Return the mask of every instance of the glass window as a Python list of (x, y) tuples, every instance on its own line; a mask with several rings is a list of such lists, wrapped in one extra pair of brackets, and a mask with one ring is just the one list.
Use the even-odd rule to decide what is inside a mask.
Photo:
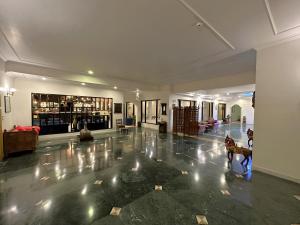
[(184, 107), (182, 108), (187, 107), (195, 107), (196, 105), (196, 101), (190, 100), (186, 100), (178, 99), (179, 104), (178, 102), (179, 107)]

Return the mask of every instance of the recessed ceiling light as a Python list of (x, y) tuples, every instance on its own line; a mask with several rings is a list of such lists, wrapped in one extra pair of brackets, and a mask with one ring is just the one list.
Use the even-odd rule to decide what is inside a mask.
[(42, 80), (46, 80), (48, 78), (42, 77)]
[(88, 74), (91, 75), (95, 74), (94, 73), (92, 70), (88, 70)]
[(81, 83), (81, 85), (85, 86), (87, 84), (85, 83)]
[(114, 86), (115, 91), (117, 89), (119, 88), (116, 86)]
[(227, 94), (226, 92), (226, 95), (230, 95), (229, 91)]

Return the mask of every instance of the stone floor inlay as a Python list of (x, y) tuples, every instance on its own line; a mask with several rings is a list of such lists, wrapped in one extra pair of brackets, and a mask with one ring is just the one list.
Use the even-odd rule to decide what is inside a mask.
[(208, 222), (205, 216), (201, 215), (196, 215), (197, 223), (201, 225), (208, 225)]
[[(255, 171), (251, 171), (252, 160), (249, 161), (248, 170), (246, 174), (240, 163), (242, 155), (239, 162), (235, 156), (232, 163), (228, 163), (227, 153), (224, 149), (224, 138), (228, 134), (247, 147), (247, 129), (254, 127), (250, 125), (230, 124), (232, 125), (220, 125), (218, 129), (210, 131), (198, 137), (179, 136), (174, 134), (162, 134), (154, 130), (142, 128), (130, 128), (130, 136), (124, 136), (117, 132), (112, 132), (93, 135), (95, 141), (87, 142), (79, 142), (75, 137), (71, 142), (69, 138), (51, 139), (51, 144), (41, 139), (35, 152), (11, 157), (0, 163), (0, 225), (42, 224), (47, 225), (82, 225), (86, 224), (95, 225), (131, 225), (135, 224), (188, 225), (197, 224), (196, 214), (205, 215), (210, 224), (219, 225), (227, 224), (234, 225), (268, 225), (299, 224), (300, 203), (295, 196), (300, 196), (300, 185)], [(122, 208), (119, 217), (109, 216), (113, 206)], [(137, 171), (131, 170), (138, 167)], [(230, 192), (231, 198), (226, 191)]]
[(232, 194), (227, 190), (221, 190), (221, 193), (226, 196), (230, 196)]
[(43, 176), (45, 177), (40, 178), (40, 180), (45, 181), (51, 178), (47, 176)]
[(298, 200), (300, 200), (300, 195), (294, 195), (294, 197)]
[(160, 185), (155, 185), (155, 190), (158, 191), (162, 191), (162, 186)]
[(119, 216), (120, 212), (121, 212), (121, 208), (117, 207), (113, 207), (110, 213), (110, 215), (115, 216)]
[(182, 175), (188, 175), (188, 171), (181, 171)]
[(101, 185), (103, 182), (103, 180), (97, 180), (93, 183), (96, 185)]

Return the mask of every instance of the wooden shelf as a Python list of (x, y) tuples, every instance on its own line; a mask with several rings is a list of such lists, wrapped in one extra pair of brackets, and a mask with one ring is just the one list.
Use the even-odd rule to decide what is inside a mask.
[[(101, 129), (107, 129), (112, 128), (112, 110), (113, 100), (112, 98), (96, 97), (82, 96), (60, 95), (52, 94), (32, 93), (32, 125), (37, 125), (41, 127), (41, 134), (46, 134), (65, 133), (70, 131), (75, 132), (83, 128), (85, 122), (87, 121), (88, 129), (92, 130)], [(79, 103), (87, 106), (73, 106)]]

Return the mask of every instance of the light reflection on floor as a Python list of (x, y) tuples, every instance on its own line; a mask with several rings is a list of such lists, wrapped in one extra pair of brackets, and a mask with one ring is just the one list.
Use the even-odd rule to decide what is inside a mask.
[[(235, 134), (239, 131), (244, 132), (244, 128), (229, 126), (213, 132), (206, 134), (198, 139), (167, 134), (160, 134), (152, 130), (131, 130), (128, 136), (117, 133), (103, 134), (95, 137), (93, 142), (80, 143), (75, 139), (59, 139), (40, 143), (38, 150), (35, 154), (28, 154), (9, 159), (0, 169), (0, 207), (0, 224), (141, 224), (197, 224), (196, 215), (205, 215), (210, 224), (245, 224), (250, 221), (254, 224), (263, 224), (267, 221), (273, 224), (290, 224), (297, 219), (299, 206), (292, 201), (297, 201), (293, 196), (300, 193), (299, 186), (279, 179), (258, 173), (254, 173), (252, 178), (252, 161), (250, 161), (247, 170), (241, 166), (242, 156), (235, 156), (232, 164), (228, 164), (223, 138), (217, 137), (231, 131), (240, 142), (245, 143), (245, 133)], [(116, 217), (109, 216), (113, 208), (122, 209)], [(154, 191), (156, 185), (160, 191)], [(271, 217), (265, 218), (266, 213)], [(265, 188), (272, 185), (272, 189)], [(283, 214), (282, 210), (289, 213)]]

